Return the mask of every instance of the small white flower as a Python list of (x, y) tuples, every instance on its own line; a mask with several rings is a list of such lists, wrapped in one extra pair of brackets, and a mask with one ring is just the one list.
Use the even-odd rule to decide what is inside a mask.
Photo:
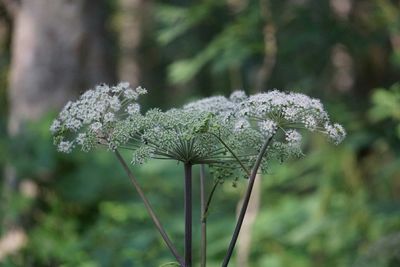
[(136, 88), (135, 91), (140, 95), (146, 94), (147, 93), (147, 89), (144, 88), (140, 86)]
[(344, 128), (339, 124), (336, 123), (332, 125), (328, 124), (325, 125), (326, 132), (331, 139), (335, 144), (338, 144), (342, 142), (346, 136), (346, 132)]
[(284, 108), (282, 113), (285, 119), (290, 121), (291, 120), (295, 120), (297, 115), (300, 111), (297, 107), (293, 106), (289, 106), (289, 107)]
[(109, 112), (105, 114), (104, 117), (104, 122), (109, 123), (109, 122), (113, 122), (115, 119), (115, 114), (111, 112)]
[(69, 100), (62, 110), (59, 115), (59, 119), (62, 121), (66, 120), (70, 115), (70, 114), (69, 110), (72, 105), (72, 102), (70, 101)]
[(121, 103), (118, 97), (117, 96), (113, 96), (110, 100), (110, 108), (115, 111), (118, 111), (121, 107)]
[(128, 89), (130, 86), (129, 82), (121, 82), (118, 84), (118, 88), (119, 87), (123, 89)]
[(298, 131), (294, 130), (288, 130), (285, 135), (285, 139), (288, 144), (294, 146), (299, 146), (301, 144), (302, 136)]
[(138, 97), (138, 93), (136, 92), (132, 89), (126, 89), (124, 92), (124, 96), (128, 99), (132, 99), (136, 100)]
[(314, 131), (315, 130), (317, 126), (317, 122), (315, 118), (312, 116), (306, 116), (304, 119), (303, 124), (304, 122), (305, 127), (311, 131)]
[(87, 137), (86, 133), (79, 133), (77, 137), (76, 138), (76, 143), (82, 146), (85, 142)]
[(237, 103), (239, 103), (243, 101), (247, 98), (246, 93), (243, 91), (234, 91), (230, 96), (229, 98), (232, 102)]
[(244, 130), (245, 129), (250, 127), (250, 123), (245, 119), (240, 119), (235, 123), (234, 128), (234, 132), (240, 132)]
[(120, 93), (123, 89), (119, 86), (114, 86), (112, 87), (111, 88), (111, 92), (116, 94)]
[(260, 131), (263, 135), (267, 137), (271, 137), (275, 133), (277, 129), (277, 124), (273, 121), (268, 119), (266, 120), (260, 121), (258, 124)]
[(95, 89), (97, 91), (101, 93), (108, 93), (110, 90), (109, 86), (107, 86), (107, 85), (103, 83), (104, 84), (97, 85)]
[(95, 122), (90, 125), (90, 129), (94, 132), (98, 132), (102, 127), (103, 125), (99, 122)]
[(58, 131), (60, 130), (61, 126), (61, 124), (59, 120), (55, 119), (50, 127), (50, 130), (52, 134), (54, 134)]
[(73, 147), (73, 142), (67, 141), (61, 141), (58, 145), (57, 149), (58, 149), (59, 152), (68, 153), (70, 153), (72, 151)]
[(127, 106), (126, 111), (129, 115), (133, 115), (139, 113), (140, 111), (140, 106), (137, 104), (131, 104)]
[(90, 100), (88, 99), (92, 98), (95, 93), (95, 91), (93, 90), (88, 90), (81, 95), (81, 99)]
[(82, 122), (80, 120), (73, 118), (69, 118), (71, 119), (67, 119), (65, 123), (66, 128), (67, 128), (73, 131), (78, 131), (82, 125)]
[(195, 101), (190, 103), (184, 106), (183, 109), (188, 111), (195, 112), (209, 112), (214, 114), (215, 115), (223, 117), (229, 116), (236, 110), (237, 106), (236, 104), (230, 101), (225, 97), (221, 96), (214, 96)]
[(246, 116), (250, 114), (250, 108), (248, 107), (243, 107), (245, 108), (241, 108), (238, 113), (239, 113), (240, 116)]

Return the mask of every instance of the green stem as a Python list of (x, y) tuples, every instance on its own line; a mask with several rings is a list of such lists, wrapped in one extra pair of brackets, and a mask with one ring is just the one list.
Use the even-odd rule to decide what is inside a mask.
[(208, 213), (209, 209), (212, 199), (217, 187), (220, 183), (221, 182), (217, 181), (214, 184), (214, 185), (211, 191), (206, 204), (202, 217), (202, 220), (206, 220)]
[(232, 155), (237, 161), (245, 172), (246, 172), (247, 175), (250, 175), (250, 172), (238, 157), (230, 147), (217, 135), (213, 133), (210, 134), (214, 135), (221, 143)]
[(185, 267), (192, 267), (192, 163), (185, 163), (184, 168), (184, 182), (185, 186), (184, 191), (184, 207), (185, 215), (184, 213), (185, 219), (185, 241), (184, 245)]
[(227, 267), (231, 258), (234, 248), (236, 244), (247, 209), (251, 195), (257, 173), (260, 166), (265, 153), (273, 137), (270, 137), (264, 144), (261, 149), (256, 161), (253, 167), (252, 172), (249, 178), (249, 183), (247, 189), (240, 212), (235, 228), (234, 232), (225, 257), (223, 262), (222, 267)]
[(121, 155), (116, 149), (115, 152), (117, 158), (122, 165), (125, 171), (132, 182), (136, 190), (143, 202), (154, 224), (161, 235), (164, 241), (176, 259), (182, 267), (185, 267), (184, 262), (182, 258), (177, 251), (175, 247), (172, 243), (167, 234), (161, 223), (157, 217), (151, 205), (145, 195), (141, 187), (125, 161)]
[(202, 163), (200, 166), (200, 192), (201, 214), (201, 240), (200, 251), (201, 267), (206, 267), (207, 245), (207, 221), (205, 217), (204, 217), (206, 209), (205, 196), (205, 167)]

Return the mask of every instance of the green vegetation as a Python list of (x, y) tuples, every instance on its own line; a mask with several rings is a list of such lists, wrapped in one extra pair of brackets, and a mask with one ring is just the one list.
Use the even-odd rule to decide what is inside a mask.
[[(305, 138), (304, 159), (289, 162), (283, 165), (276, 161), (262, 178), (261, 206), (252, 233), (249, 267), (339, 267), (356, 266), (389, 267), (400, 266), (399, 250), (400, 244), (400, 106), (399, 93), (400, 47), (398, 43), (400, 10), (397, 2), (387, 0), (353, 1), (349, 13), (339, 11), (327, 1), (314, 0), (302, 1), (215, 1), (153, 1), (151, 9), (146, 15), (150, 25), (141, 46), (142, 84), (150, 89), (154, 97), (144, 99), (144, 110), (157, 106), (168, 108), (181, 105), (188, 100), (218, 94), (229, 95), (233, 90), (242, 89), (248, 93), (275, 88), (305, 93), (322, 99), (333, 120), (343, 124), (348, 133), (346, 140), (338, 147), (328, 143), (324, 137), (313, 135)], [(0, 170), (3, 174), (8, 161), (15, 166), (19, 179), (18, 193), (11, 196), (7, 206), (1, 205), (0, 217), (17, 218), (26, 230), (28, 241), (22, 250), (5, 258), (0, 264), (7, 267), (38, 266), (92, 267), (103, 266), (174, 266), (172, 257), (155, 230), (139, 198), (113, 155), (108, 152), (60, 154), (55, 149), (48, 130), (55, 113), (49, 114), (25, 127), (18, 136), (10, 137), (6, 134), (7, 113), (6, 87), (9, 64), (9, 39), (0, 42)], [(151, 161), (133, 168), (172, 240), (183, 250), (183, 217), (181, 169), (174, 161)], [(226, 182), (219, 186), (208, 215), (208, 267), (220, 266), (228, 245), (235, 221), (237, 204), (246, 188), (245, 180)], [(109, 0), (108, 26), (116, 30), (120, 27), (116, 0)], [(194, 168), (194, 203), (199, 206), (198, 168)], [(194, 262), (199, 262), (199, 243), (194, 243)], [(207, 191), (211, 190), (214, 182), (208, 172)], [(194, 228), (195, 240), (200, 239), (200, 229)], [(200, 214), (194, 213), (194, 221), (200, 221)], [(234, 259), (230, 266), (237, 266)]]

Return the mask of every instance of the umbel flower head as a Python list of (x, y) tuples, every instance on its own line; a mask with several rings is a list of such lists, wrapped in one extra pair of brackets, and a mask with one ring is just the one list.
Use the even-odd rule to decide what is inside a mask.
[(158, 109), (153, 109), (146, 113), (144, 117), (142, 129), (136, 134), (134, 142), (129, 144), (134, 151), (133, 163), (142, 163), (149, 158), (172, 159), (186, 163), (195, 164), (223, 164), (230, 160), (234, 160), (233, 156), (229, 155), (227, 147), (220, 141), (224, 138), (228, 144), (232, 136), (231, 131), (230, 117), (234, 114), (238, 106), (236, 103), (222, 96), (215, 96), (192, 102), (179, 109), (173, 109), (163, 112)]
[(243, 91), (236, 91), (228, 98), (221, 96), (210, 97), (187, 104), (182, 108), (194, 112), (209, 112), (219, 118), (220, 128), (214, 126), (214, 135), (217, 129), (222, 142), (229, 146), (231, 151), (237, 155), (245, 166), (252, 166), (261, 147), (265, 141), (272, 138), (265, 158), (265, 162), (273, 157), (282, 160), (295, 156), (302, 156), (301, 145), (303, 132), (308, 131), (321, 133), (329, 137), (335, 144), (339, 144), (345, 137), (346, 133), (343, 127), (336, 123), (331, 123), (329, 117), (320, 100), (312, 98), (300, 93), (287, 93), (274, 90), (269, 92), (256, 94), (248, 97)]
[(269, 159), (276, 158), (283, 160), (293, 156), (302, 155), (301, 148), (303, 131), (319, 132), (327, 136), (336, 144), (341, 142), (346, 134), (342, 126), (331, 122), (328, 115), (320, 101), (298, 93), (287, 93), (276, 90), (248, 96), (242, 91), (235, 91), (229, 98), (222, 96), (211, 97), (192, 102), (179, 109), (172, 109), (165, 112), (158, 109), (152, 109), (142, 116), (137, 98), (148, 91), (140, 87), (134, 89), (130, 88), (128, 83), (121, 83), (116, 86), (99, 85), (84, 93), (76, 102), (68, 102), (52, 125), (51, 130), (55, 137), (55, 141), (59, 151), (67, 153), (79, 145), (84, 151), (88, 151), (98, 144), (104, 145), (113, 150), (117, 148), (129, 149), (133, 151), (132, 164), (140, 164), (151, 158), (160, 159), (171, 159), (190, 164), (208, 164), (215, 169), (219, 169), (226, 176), (228, 169), (238, 169), (244, 174), (248, 174), (255, 161), (260, 150), (264, 143), (269, 140), (269, 147), (262, 164), (264, 168)]
[(235, 115), (236, 121), (234, 130), (238, 132), (242, 131), (248, 128), (253, 128), (263, 136), (258, 145), (260, 147), (265, 139), (272, 138), (269, 150), (271, 154), (278, 155), (279, 158), (286, 158), (295, 155), (301, 155), (301, 150), (302, 132), (307, 130), (313, 132), (319, 132), (327, 136), (336, 144), (342, 142), (346, 135), (344, 128), (340, 125), (336, 123), (332, 123), (320, 100), (312, 98), (300, 93), (287, 93), (274, 90), (269, 92), (256, 94), (249, 97), (240, 103), (240, 107)]
[[(297, 157), (303, 155), (301, 150), (302, 136), (305, 131), (318, 132), (328, 136), (335, 144), (339, 144), (345, 137), (346, 133), (341, 125), (331, 123), (329, 117), (320, 100), (309, 97), (303, 94), (282, 92), (274, 90), (269, 92), (252, 95), (248, 97), (243, 91), (236, 91), (228, 98), (221, 96), (216, 96), (203, 99), (185, 105), (183, 109), (192, 112), (208, 112), (218, 119), (215, 126), (208, 128), (208, 133), (219, 140), (228, 150), (227, 155), (231, 156), (235, 155), (236, 161), (240, 161), (241, 169), (248, 171), (253, 165), (262, 146), (267, 140), (271, 138), (269, 148), (263, 159), (262, 167), (266, 169), (268, 160), (276, 158), (282, 161), (292, 157)], [(232, 160), (224, 164), (232, 166)], [(226, 173), (226, 169), (220, 171)], [(226, 167), (220, 164), (218, 166)]]
[(232, 118), (233, 115), (237, 112), (240, 107), (238, 104), (247, 99), (247, 95), (242, 91), (234, 91), (229, 98), (229, 99), (223, 96), (214, 96), (201, 99), (187, 104), (183, 106), (183, 109), (192, 112), (207, 112), (211, 113), (215, 116), (226, 121)]
[[(121, 141), (123, 139), (117, 137), (122, 134), (115, 131), (120, 130), (122, 121), (139, 121), (141, 116), (140, 113), (140, 107), (137, 101), (139, 96), (147, 93), (146, 89), (139, 87), (132, 89), (127, 82), (122, 82), (115, 86), (109, 86), (105, 84), (98, 85), (93, 89), (91, 89), (82, 94), (79, 99), (73, 102), (68, 102), (51, 125), (50, 129), (54, 136), (54, 140), (59, 151), (67, 153), (71, 152), (76, 146), (80, 146), (84, 151), (88, 151), (98, 144), (107, 145), (113, 148), (114, 145), (113, 140)], [(128, 130), (132, 131), (132, 127), (126, 128), (122, 130)]]
[[(158, 109), (152, 109), (145, 114), (141, 123), (141, 129), (133, 134), (129, 142), (124, 147), (133, 150), (132, 164), (141, 164), (152, 158), (155, 159), (170, 159), (193, 165), (198, 164), (208, 164), (215, 174), (218, 170), (222, 170), (221, 177), (228, 178), (226, 177), (247, 175), (247, 171), (250, 161), (248, 156), (236, 155), (236, 152), (244, 152), (246, 149), (239, 149), (246, 146), (247, 143), (251, 142), (253, 138), (245, 138), (246, 142), (239, 142), (239, 138), (244, 136), (232, 132), (232, 119), (234, 114), (237, 110), (238, 104), (231, 100), (222, 96), (216, 96), (199, 100), (188, 104), (179, 109), (172, 109), (165, 112)], [(238, 94), (242, 97), (246, 95)]]
[(135, 134), (134, 138), (127, 144), (134, 150), (132, 164), (140, 164), (151, 158), (164, 159), (171, 159), (186, 163), (195, 164), (205, 164), (213, 162), (219, 162), (221, 156), (226, 152), (217, 139), (211, 137), (207, 133), (214, 124), (221, 125), (213, 115), (209, 112), (192, 112), (182, 109), (173, 109), (163, 112), (158, 109), (152, 109), (145, 114), (141, 130)]

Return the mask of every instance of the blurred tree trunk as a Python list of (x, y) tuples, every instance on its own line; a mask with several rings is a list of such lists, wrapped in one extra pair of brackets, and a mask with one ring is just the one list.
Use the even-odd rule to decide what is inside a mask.
[[(249, 260), (250, 252), (252, 237), (252, 228), (257, 217), (258, 216), (261, 196), (261, 175), (257, 174), (257, 176), (253, 188), (252, 194), (250, 198), (248, 207), (245, 218), (242, 225), (241, 232), (238, 238), (237, 247), (237, 266), (245, 267), (249, 267)], [(243, 203), (243, 199), (241, 199), (237, 206), (237, 216), (240, 212), (240, 210)]]
[(64, 104), (66, 100), (77, 94), (82, 89), (100, 82), (108, 82), (113, 80), (112, 70), (107, 51), (107, 41), (104, 26), (104, 4), (101, 0), (92, 5), (89, 0), (37, 0), (33, 1), (25, 0), (14, 11), (14, 28), (12, 46), (12, 55), (9, 90), (10, 109), (9, 130), (11, 135), (18, 132), (23, 121), (38, 118), (46, 111), (53, 108), (58, 108)]
[[(10, 76), (9, 81), (9, 111), (8, 130), (11, 137), (15, 136), (23, 130), (23, 123), (40, 118), (47, 110), (58, 109), (65, 104), (66, 100), (78, 94), (80, 90), (101, 82), (110, 82), (114, 80), (114, 70), (108, 47), (108, 41), (105, 26), (106, 10), (104, 1), (74, 0), (2, 0), (4, 5), (8, 10), (14, 23), (12, 35)], [(3, 190), (3, 196), (7, 198), (16, 192), (18, 184), (17, 173), (10, 162), (6, 168)], [(7, 228), (14, 227), (18, 221), (4, 213), (3, 225)], [(3, 203), (6, 207), (7, 199)]]
[(140, 48), (146, 26), (146, 20), (149, 16), (148, 15), (151, 1), (147, 0), (119, 0), (119, 30), (120, 56), (118, 70), (119, 78), (124, 81), (127, 81), (134, 86), (138, 86), (142, 79), (140, 69), (140, 63), (141, 59), (140, 52)]

